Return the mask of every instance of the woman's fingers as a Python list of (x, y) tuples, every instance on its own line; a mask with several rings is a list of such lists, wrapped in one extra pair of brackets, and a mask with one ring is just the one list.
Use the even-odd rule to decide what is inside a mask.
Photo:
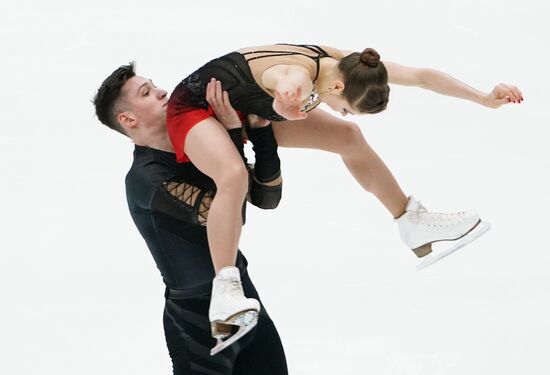
[(301, 98), (302, 90), (301, 86), (298, 86), (296, 90), (295, 98), (298, 100), (302, 99)]
[(505, 83), (501, 83), (494, 87), (491, 93), (487, 97), (487, 106), (494, 108), (497, 108), (503, 105), (511, 103), (520, 103), (524, 100), (523, 95), (520, 89), (515, 86), (506, 84)]
[(509, 86), (512, 91), (517, 99), (518, 103), (519, 102), (523, 101), (523, 97), (521, 91), (515, 86)]
[(523, 97), (521, 91), (515, 86), (509, 85), (502, 83), (497, 86), (500, 92), (497, 92), (497, 97), (499, 98), (503, 96), (508, 97), (509, 97), (511, 102), (520, 103), (523, 99)]
[(492, 106), (493, 108), (497, 108), (503, 105), (510, 103), (510, 99), (508, 98), (503, 98), (501, 99), (496, 99)]
[(278, 112), (280, 114), (290, 120), (298, 120), (307, 118), (307, 113), (302, 111), (302, 107), (301, 94), (302, 90), (300, 86), (298, 86), (295, 91), (287, 91), (283, 93), (279, 92), (276, 90), (274, 91), (275, 97), (275, 108)]

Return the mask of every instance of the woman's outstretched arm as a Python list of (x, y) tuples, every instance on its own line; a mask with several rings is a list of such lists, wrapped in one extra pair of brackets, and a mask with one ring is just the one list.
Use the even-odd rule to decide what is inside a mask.
[(512, 103), (520, 103), (523, 99), (521, 91), (515, 86), (502, 83), (498, 84), (490, 93), (485, 93), (470, 86), (445, 73), (433, 69), (425, 68), (413, 68), (390, 62), (384, 61), (384, 64), (388, 72), (388, 81), (395, 84), (421, 87), (442, 94), (472, 101), (485, 106), (493, 108), (497, 108), (505, 104)]

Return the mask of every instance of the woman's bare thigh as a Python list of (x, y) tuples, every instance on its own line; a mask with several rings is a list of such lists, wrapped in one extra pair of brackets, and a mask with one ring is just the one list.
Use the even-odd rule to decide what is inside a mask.
[(317, 149), (337, 153), (342, 153), (342, 150), (360, 134), (358, 127), (352, 122), (338, 118), (318, 108), (316, 108), (309, 112), (307, 118), (303, 120), (273, 122), (273, 129), (278, 145), (282, 147)]

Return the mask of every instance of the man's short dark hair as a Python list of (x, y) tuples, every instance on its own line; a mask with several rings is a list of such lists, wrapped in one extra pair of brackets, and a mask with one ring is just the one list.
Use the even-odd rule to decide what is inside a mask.
[(122, 65), (103, 81), (94, 98), (93, 103), (95, 107), (96, 114), (100, 122), (112, 129), (126, 135), (124, 128), (120, 124), (117, 119), (117, 116), (121, 111), (119, 107), (121, 95), (121, 90), (126, 81), (135, 76), (135, 62), (131, 62), (127, 65)]

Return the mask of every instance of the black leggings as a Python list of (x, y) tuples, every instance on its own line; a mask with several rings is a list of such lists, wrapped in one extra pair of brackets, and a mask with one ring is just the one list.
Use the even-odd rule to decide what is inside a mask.
[[(170, 356), (172, 360), (174, 375), (186, 374), (221, 375), (284, 375), (288, 375), (286, 360), (281, 341), (274, 325), (262, 304), (257, 326), (234, 344), (214, 356), (210, 356), (210, 350), (215, 344), (216, 340), (212, 338), (208, 316), (210, 296), (206, 296), (178, 299), (169, 296), (166, 300), (164, 312), (164, 323), (165, 335)], [(259, 296), (247, 273), (241, 277), (245, 295), (259, 300)]]

